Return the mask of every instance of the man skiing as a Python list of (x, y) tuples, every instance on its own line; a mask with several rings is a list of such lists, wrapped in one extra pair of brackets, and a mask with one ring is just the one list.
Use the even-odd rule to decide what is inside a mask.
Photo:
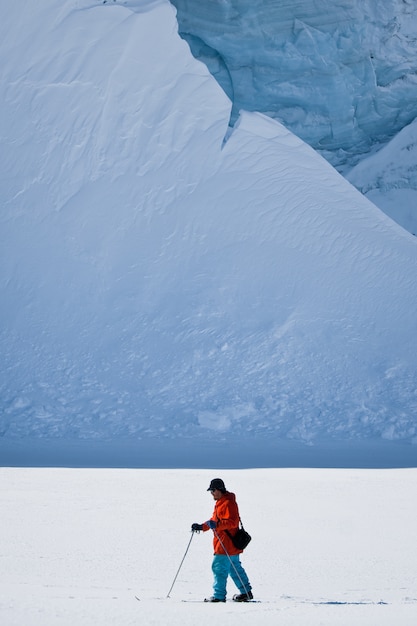
[(202, 524), (193, 523), (191, 528), (193, 532), (212, 530), (214, 535), (213, 539), (214, 553), (212, 568), (214, 577), (213, 590), (213, 595), (204, 602), (225, 602), (227, 578), (231, 577), (240, 592), (232, 597), (235, 602), (246, 602), (253, 599), (252, 589), (247, 575), (240, 561), (239, 555), (242, 551), (234, 546), (232, 538), (239, 528), (239, 512), (235, 494), (228, 492), (222, 479), (216, 478), (211, 481), (208, 489), (212, 494), (215, 504), (213, 515), (210, 519)]

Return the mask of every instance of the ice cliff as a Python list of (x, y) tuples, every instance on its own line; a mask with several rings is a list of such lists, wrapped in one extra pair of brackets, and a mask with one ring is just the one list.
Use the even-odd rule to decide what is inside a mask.
[[(233, 102), (232, 124), (240, 109), (260, 111), (278, 120), (311, 145), (351, 180), (356, 182), (357, 176), (348, 174), (351, 168), (386, 145), (401, 131), (403, 143), (407, 132), (405, 128), (417, 117), (417, 4), (410, 0), (326, 0), (289, 2), (285, 0), (214, 0), (204, 3), (197, 0), (172, 0), (177, 9), (181, 35), (188, 41), (195, 56), (204, 61)], [(368, 196), (384, 211), (413, 234), (417, 233), (417, 187), (409, 168), (410, 158), (403, 164), (401, 153), (390, 154), (389, 164), (394, 158), (398, 181), (386, 180), (379, 174), (374, 178), (371, 165), (361, 169), (371, 175), (369, 180), (361, 178), (360, 191), (374, 189)], [(415, 156), (412, 161), (413, 168), (417, 165)]]
[(333, 163), (340, 164), (390, 139), (417, 116), (417, 5), (409, 0), (347, 0), (322, 1), (300, 0), (295, 3), (284, 0), (212, 0), (204, 4), (198, 0), (172, 0), (177, 9), (181, 33), (189, 42), (195, 55), (206, 62), (233, 102), (235, 116), (240, 109), (263, 112), (279, 120), (316, 149), (323, 150)]

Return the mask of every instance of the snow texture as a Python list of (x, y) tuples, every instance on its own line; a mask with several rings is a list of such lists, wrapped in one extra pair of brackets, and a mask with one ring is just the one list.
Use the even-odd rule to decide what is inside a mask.
[(404, 442), (416, 452), (417, 435), (417, 241), (370, 203), (311, 148), (276, 121), (256, 112), (242, 112), (232, 132), (228, 128), (231, 103), (203, 64), (194, 59), (178, 33), (174, 7), (166, 0), (128, 1), (121, 3), (64, 0), (57, 9), (53, 0), (23, 1), (7, 7), (0, 25), (2, 66), (0, 109), (2, 146), (1, 213), (0, 450), (22, 439), (200, 442), (258, 442), (353, 440)]
[[(417, 553), (415, 534), (417, 470), (253, 470), (220, 472), (228, 488), (236, 493), (243, 521), (254, 539), (241, 557), (254, 590), (256, 603), (209, 605), (201, 601), (211, 594), (212, 532), (194, 535), (173, 589), (167, 597), (191, 537), (191, 523), (209, 518), (214, 505), (206, 489), (214, 474), (205, 470), (132, 470), (4, 469), (0, 469), (0, 506), (2, 511), (0, 623), (9, 626), (128, 626), (136, 624), (154, 625), (207, 626), (220, 622), (233, 626), (265, 625), (308, 626), (413, 626), (417, 607), (415, 576)], [(236, 590), (229, 581), (228, 599)]]

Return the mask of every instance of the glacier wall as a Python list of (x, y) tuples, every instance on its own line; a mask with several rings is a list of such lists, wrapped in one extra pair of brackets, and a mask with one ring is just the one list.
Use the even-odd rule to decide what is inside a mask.
[(58, 11), (55, 0), (25, 0), (8, 6), (0, 22), (0, 50), (3, 61), (0, 88), (1, 153), (0, 340), (0, 441), (24, 439), (129, 439), (212, 442), (246, 440), (249, 448), (253, 441), (355, 439), (417, 442), (417, 340), (415, 306), (417, 301), (417, 241), (380, 212), (309, 146), (273, 119), (257, 113), (243, 112), (226, 142), (231, 103), (203, 64), (195, 60), (179, 35), (173, 6), (166, 0), (130, 0), (122, 4), (88, 0), (62, 0)]
[(235, 119), (240, 109), (260, 111), (278, 120), (324, 155), (331, 163), (340, 168), (356, 163), (360, 155), (386, 142), (417, 116), (417, 4), (412, 0), (298, 0), (294, 2), (283, 0), (172, 0), (177, 9), (181, 35), (187, 39), (195, 56), (204, 61), (233, 102), (232, 118)]

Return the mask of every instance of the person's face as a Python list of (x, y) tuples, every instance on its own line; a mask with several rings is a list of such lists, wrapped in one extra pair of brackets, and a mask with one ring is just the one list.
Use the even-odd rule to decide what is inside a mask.
[(217, 489), (214, 489), (210, 490), (214, 500), (219, 500), (222, 496), (223, 495), (221, 491)]

